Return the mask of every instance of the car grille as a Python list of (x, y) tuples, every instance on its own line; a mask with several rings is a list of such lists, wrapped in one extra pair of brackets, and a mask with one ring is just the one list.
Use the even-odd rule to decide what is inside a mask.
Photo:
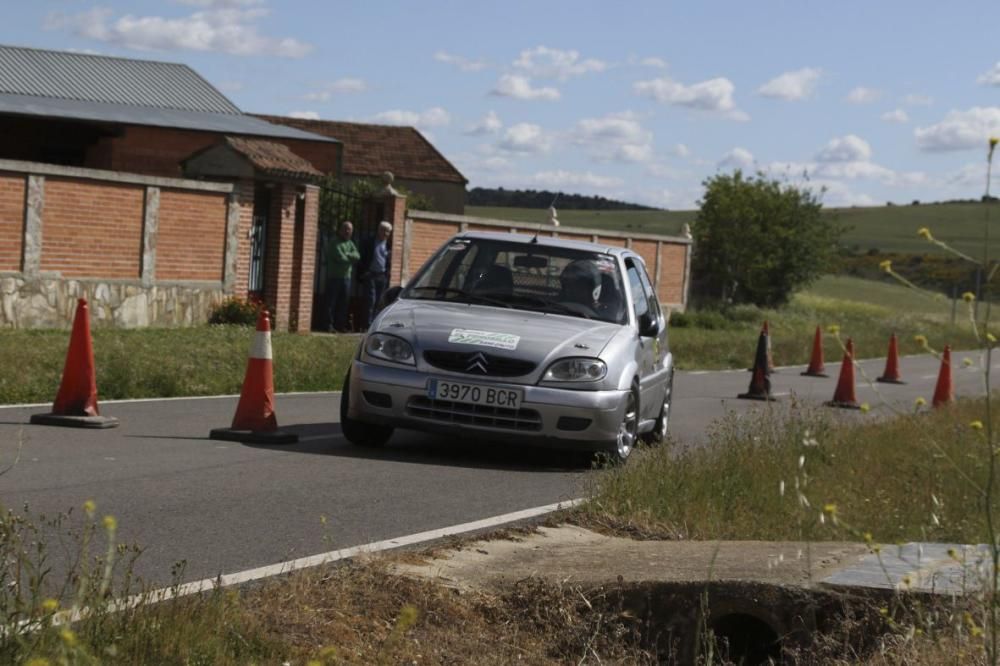
[(488, 376), (506, 377), (526, 375), (535, 369), (536, 363), (529, 361), (500, 356), (483, 352), (460, 352), (437, 350), (426, 350), (423, 355), (425, 361), (437, 368), (458, 373)]
[(540, 414), (532, 409), (512, 409), (432, 399), (416, 395), (410, 399), (407, 405), (407, 412), (410, 416), (443, 422), (508, 429), (518, 431), (541, 431), (542, 425)]

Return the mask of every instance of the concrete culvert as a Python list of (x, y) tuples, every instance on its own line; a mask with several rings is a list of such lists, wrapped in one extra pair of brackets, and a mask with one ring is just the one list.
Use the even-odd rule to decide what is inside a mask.
[(768, 623), (754, 616), (742, 613), (730, 613), (717, 618), (711, 624), (717, 648), (717, 653), (729, 662), (749, 666), (758, 664), (779, 663), (781, 656), (781, 646), (776, 632)]

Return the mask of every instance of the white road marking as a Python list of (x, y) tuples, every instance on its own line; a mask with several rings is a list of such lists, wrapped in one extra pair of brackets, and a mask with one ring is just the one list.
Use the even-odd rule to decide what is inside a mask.
[[(163, 402), (187, 400), (206, 400), (232, 398), (239, 398), (240, 394), (230, 395), (186, 396), (159, 398), (126, 399), (112, 400), (99, 400), (99, 405), (156, 402)], [(319, 395), (329, 395), (333, 398), (341, 393), (341, 391), (306, 391), (301, 392), (275, 393), (279, 397), (289, 397)], [(32, 403), (0, 405), (0, 409), (51, 407), (52, 401), (43, 403)]]
[[(470, 522), (323, 553), (238, 572), (218, 576), (158, 590), (120, 600), (111, 604), (112, 610), (121, 610), (164, 601), (218, 588), (223, 588), (347, 559), (363, 554), (377, 553), (457, 535), (500, 526), (544, 515), (558, 510), (572, 508), (584, 502), (584, 497), (527, 509)], [(67, 612), (57, 614), (53, 619), (55, 624), (78, 621), (90, 613), (86, 608), (73, 613)]]

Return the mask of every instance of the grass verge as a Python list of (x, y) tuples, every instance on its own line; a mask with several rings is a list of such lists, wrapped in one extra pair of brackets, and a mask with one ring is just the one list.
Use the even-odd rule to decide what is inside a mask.
[(839, 421), (837, 412), (793, 404), (746, 414), (730, 413), (711, 428), (706, 446), (677, 452), (668, 446), (635, 451), (635, 463), (595, 476), (592, 501), (578, 511), (584, 525), (609, 526), (631, 533), (691, 539), (774, 540), (863, 540), (867, 532), (875, 542), (930, 541), (960, 543), (988, 543), (981, 488), (985, 485), (989, 456), (983, 435), (967, 425), (984, 414), (983, 401), (960, 401), (954, 407), (889, 419), (866, 418), (851, 422)]

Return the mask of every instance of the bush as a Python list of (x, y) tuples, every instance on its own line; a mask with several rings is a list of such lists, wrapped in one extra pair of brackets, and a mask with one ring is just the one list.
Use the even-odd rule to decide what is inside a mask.
[(693, 226), (694, 250), (692, 269), (701, 296), (708, 302), (727, 304), (751, 303), (765, 308), (785, 304), (794, 290), (807, 284), (822, 274), (826, 268), (842, 229), (828, 216), (821, 215), (821, 203), (813, 192), (759, 174), (748, 178), (738, 170), (731, 174), (721, 174), (705, 180), (706, 190)]
[[(209, 318), (209, 324), (225, 324), (251, 326), (255, 325), (260, 313), (266, 306), (259, 298), (244, 299), (234, 296), (226, 299), (212, 309)], [(270, 315), (273, 322), (273, 311)]]

